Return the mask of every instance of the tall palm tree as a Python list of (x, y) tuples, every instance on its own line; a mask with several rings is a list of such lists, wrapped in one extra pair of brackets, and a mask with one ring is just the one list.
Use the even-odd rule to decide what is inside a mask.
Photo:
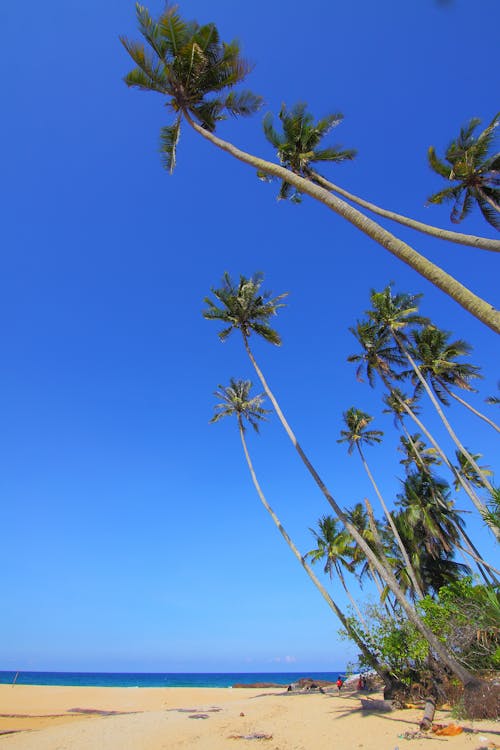
[(403, 454), (403, 458), (399, 461), (405, 468), (407, 473), (413, 472), (414, 468), (418, 470), (430, 471), (432, 466), (441, 464), (441, 460), (437, 457), (435, 449), (427, 447), (421, 437), (420, 433), (415, 433), (406, 438), (403, 434), (400, 438), (400, 444), (398, 448)]
[(313, 564), (320, 561), (324, 561), (324, 572), (332, 578), (336, 574), (352, 606), (364, 628), (368, 630), (367, 624), (346, 582), (344, 571), (355, 574), (355, 564), (354, 560), (355, 554), (352, 537), (339, 524), (338, 520), (330, 516), (326, 515), (318, 520), (318, 531), (310, 529), (316, 541), (316, 547), (305, 555), (310, 558)]
[[(340, 114), (332, 114), (317, 121), (307, 110), (307, 105), (301, 102), (289, 109), (283, 104), (279, 116), (283, 132), (279, 133), (273, 126), (273, 116), (271, 112), (265, 116), (263, 124), (266, 138), (276, 150), (280, 163), (287, 168), (329, 190), (338, 194), (378, 215), (437, 238), (496, 252), (500, 252), (500, 241), (444, 230), (384, 209), (359, 197), (332, 183), (314, 169), (313, 165), (322, 162), (338, 162), (353, 158), (357, 153), (353, 150), (343, 150), (337, 146), (319, 148), (321, 141), (344, 117)], [(300, 201), (300, 191), (292, 191), (290, 184), (282, 180), (279, 199), (289, 198), (296, 202)]]
[(415, 591), (419, 598), (423, 598), (423, 593), (420, 587), (409, 557), (387, 506), (369, 467), (361, 445), (371, 445), (381, 442), (383, 434), (380, 430), (367, 429), (374, 417), (352, 406), (342, 415), (347, 429), (341, 430), (341, 437), (337, 442), (347, 442), (349, 455), (356, 448), (362, 463), (382, 507), (388, 523), (393, 533), (408, 570), (409, 575)]
[[(222, 306), (218, 307), (210, 298), (206, 298), (208, 307), (203, 313), (206, 318), (223, 322), (226, 326), (221, 333), (224, 339), (235, 329), (240, 330), (249, 357), (281, 423), (304, 464), (332, 509), (389, 587), (408, 618), (427, 641), (432, 649), (457, 678), (472, 689), (478, 685), (477, 679), (458, 662), (423, 621), (406, 598), (388, 564), (376, 555), (349, 520), (344, 512), (332, 495), (300, 445), (254, 358), (248, 343), (249, 336), (253, 333), (264, 335), (268, 341), (276, 344), (280, 342), (277, 332), (271, 333), (267, 320), (276, 313), (276, 306), (270, 293), (263, 295), (259, 293), (263, 276), (257, 276), (250, 279), (241, 276), (238, 285), (234, 284), (226, 273), (223, 279), (223, 286), (219, 289), (212, 289), (212, 293)], [(282, 299), (283, 295), (274, 299)]]
[[(460, 450), (475, 469), (480, 472), (479, 468), (472, 457), (466, 450), (451, 426), (426, 379), (413, 358), (411, 348), (408, 344), (410, 327), (427, 324), (428, 320), (418, 313), (418, 301), (422, 295), (414, 295), (403, 293), (393, 294), (390, 284), (380, 292), (372, 291), (370, 297), (372, 308), (366, 312), (370, 320), (384, 332), (391, 335), (399, 351), (407, 360), (415, 376), (425, 391), (449, 434), (456, 446)], [(485, 506), (460, 476), (459, 480), (479, 512), (483, 515), (486, 510)], [(484, 476), (483, 481), (485, 487), (491, 492), (492, 488), (488, 481)], [(497, 530), (493, 526), (492, 531), (498, 539)]]
[[(479, 372), (480, 368), (467, 362), (463, 362), (459, 359), (470, 354), (472, 348), (466, 341), (459, 339), (450, 342), (451, 334), (432, 325), (428, 325), (412, 332), (412, 344), (411, 351), (421, 373), (426, 376), (437, 397), (443, 404), (448, 405), (448, 396), (454, 399), (500, 433), (500, 428), (494, 421), (476, 409), (464, 399), (454, 392), (453, 388), (469, 391), (475, 391), (470, 381), (481, 376)], [(417, 380), (416, 385), (416, 394), (422, 389), (422, 384)]]
[(454, 184), (430, 196), (429, 203), (438, 204), (453, 201), (451, 221), (459, 224), (471, 211), (476, 203), (484, 217), (496, 229), (500, 230), (500, 153), (488, 154), (493, 145), (496, 128), (500, 122), (500, 112), (493, 117), (489, 125), (476, 136), (474, 132), (481, 122), (478, 118), (471, 119), (467, 125), (461, 128), (459, 136), (448, 146), (445, 155), (445, 162), (437, 157), (434, 147), (430, 146), (428, 154), (430, 167), (438, 174)]
[(260, 422), (266, 419), (270, 411), (263, 407), (263, 395), (250, 396), (252, 385), (251, 381), (245, 380), (236, 380), (232, 378), (228, 386), (219, 385), (215, 395), (219, 400), (214, 408), (216, 413), (209, 422), (214, 423), (228, 416), (236, 416), (240, 437), (243, 449), (252, 480), (262, 503), (293, 553), (329, 606), (338, 618), (350, 637), (360, 649), (369, 664), (382, 678), (387, 686), (391, 685), (391, 680), (388, 669), (382, 665), (366, 644), (350, 618), (347, 618), (323, 586), (284, 528), (280, 520), (266, 499), (256, 475), (245, 438), (246, 421), (258, 432)]
[(239, 115), (251, 114), (259, 108), (262, 100), (250, 92), (234, 93), (233, 87), (244, 80), (249, 71), (249, 65), (240, 57), (238, 43), (222, 43), (216, 28), (212, 23), (202, 27), (195, 22), (185, 22), (174, 7), (168, 8), (155, 22), (144, 7), (136, 4), (139, 30), (148, 46), (122, 38), (123, 45), (137, 66), (124, 78), (128, 86), (159, 93), (167, 97), (167, 105), (177, 114), (174, 123), (162, 132), (162, 147), (166, 167), (171, 171), (175, 165), (177, 146), (182, 118), (201, 136), (215, 146), (260, 172), (286, 181), (299, 191), (307, 194), (347, 220), (454, 299), (459, 304), (493, 330), (500, 333), (500, 313), (449, 274), (359, 211), (323, 188), (279, 165), (249, 154), (215, 135), (214, 130), (217, 122), (228, 114)]

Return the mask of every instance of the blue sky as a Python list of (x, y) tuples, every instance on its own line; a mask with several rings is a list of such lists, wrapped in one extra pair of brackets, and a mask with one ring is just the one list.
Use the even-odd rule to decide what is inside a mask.
[[(483, 367), (484, 381), (474, 402), (479, 408), (498, 380), (497, 336), (412, 271), (325, 208), (306, 199), (301, 207), (275, 201), (277, 186), (260, 184), (253, 172), (184, 128), (174, 177), (160, 167), (157, 132), (169, 119), (160, 97), (127, 90), (121, 79), (131, 66), (117, 35), (137, 36), (132, 1), (54, 0), (50, 5), (9, 3), (0, 8), (5, 69), (12, 71), (4, 82), (1, 307), (2, 331), (0, 477), (2, 503), (0, 669), (191, 671), (336, 669), (356, 652), (337, 638), (338, 625), (289, 552), (260, 505), (247, 473), (235, 424), (209, 425), (216, 386), (234, 376), (255, 379), (238, 338), (219, 344), (216, 325), (202, 320), (203, 298), (226, 270), (235, 275), (264, 271), (268, 288), (290, 295), (276, 325), (285, 342), (279, 350), (255, 341), (255, 353), (298, 436), (341, 505), (350, 505), (372, 492), (359, 464), (336, 443), (343, 411), (353, 404), (376, 415), (376, 426), (388, 433), (383, 447), (367, 454), (383, 490), (390, 499), (399, 491), (400, 468), (391, 419), (381, 415), (380, 394), (358, 383), (346, 358), (357, 346), (348, 329), (368, 306), (369, 291), (393, 280), (397, 289), (424, 293), (422, 312), (474, 345), (473, 361)], [(186, 0), (180, 8), (187, 17), (217, 22), (224, 39), (238, 37), (255, 67), (248, 84), (265, 98), (264, 112), (305, 99), (316, 116), (339, 110), (346, 116), (330, 140), (360, 150), (357, 160), (330, 170), (331, 179), (375, 202), (431, 223), (451, 228), (447, 207), (425, 207), (426, 197), (441, 185), (425, 163), (430, 143), (441, 152), (472, 115), (489, 121), (498, 109), (497, 40), (500, 12), (497, 0), (483, 0), (480, 14), (471, 0), (359, 3), (280, 3)], [(327, 509), (274, 418), (249, 443), (264, 492), (303, 551), (313, 547), (309, 529)], [(494, 254), (439, 242), (400, 228), (395, 232), (490, 302), (498, 305), (498, 259)], [(491, 431), (455, 407), (449, 412), (463, 440), (498, 471), (498, 447)], [(220, 135), (254, 153), (273, 159), (257, 117), (221, 124)], [(483, 525), (466, 515), (474, 540), (493, 558), (496, 553)], [(494, 231), (476, 214), (463, 224), (463, 231), (493, 236)], [(427, 408), (427, 420), (439, 437), (443, 432)], [(164, 7), (156, 1), (148, 6), (155, 15)], [(460, 495), (457, 506), (471, 510)]]

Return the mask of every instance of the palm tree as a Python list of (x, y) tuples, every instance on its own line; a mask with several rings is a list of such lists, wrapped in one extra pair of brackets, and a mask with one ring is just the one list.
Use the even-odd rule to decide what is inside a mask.
[(167, 106), (174, 114), (174, 124), (162, 128), (160, 138), (164, 165), (171, 174), (175, 167), (182, 117), (191, 123), (196, 122), (205, 130), (213, 132), (218, 122), (229, 114), (237, 116), (251, 115), (260, 108), (263, 99), (248, 91), (236, 93), (232, 90), (248, 76), (251, 66), (241, 57), (238, 43), (234, 41), (228, 44), (221, 42), (218, 30), (214, 24), (200, 25), (195, 22), (185, 22), (178, 13), (175, 6), (167, 7), (157, 21), (153, 20), (146, 8), (137, 3), (136, 10), (139, 29), (147, 45), (121, 37), (121, 42), (137, 66), (124, 79), (128, 86), (159, 93), (167, 97)]
[(414, 466), (419, 470), (430, 471), (433, 465), (440, 465), (441, 461), (436, 455), (436, 450), (432, 448), (427, 447), (421, 437), (420, 433), (415, 433), (406, 438), (403, 434), (400, 438), (400, 444), (398, 448), (403, 454), (403, 458), (399, 461), (405, 468), (407, 473), (412, 472)]
[[(487, 397), (486, 402), (493, 405), (500, 405), (500, 397), (492, 395), (492, 396)], [(500, 380), (497, 384), (497, 387), (500, 391)]]
[(403, 492), (399, 494), (396, 503), (401, 509), (398, 519), (406, 544), (411, 547), (413, 560), (426, 593), (433, 590), (436, 594), (440, 587), (456, 579), (465, 572), (470, 572), (466, 567), (453, 561), (454, 548), (457, 544), (459, 536), (459, 529), (463, 527), (463, 522), (449, 499), (449, 491), (447, 483), (434, 477), (430, 472), (417, 471), (408, 474), (403, 484)]
[[(476, 391), (470, 384), (471, 379), (482, 377), (479, 373), (479, 367), (469, 363), (458, 361), (460, 357), (468, 356), (473, 348), (466, 341), (459, 339), (454, 341), (450, 341), (451, 334), (432, 325), (428, 325), (412, 332), (412, 354), (422, 374), (426, 376), (437, 397), (443, 404), (448, 405), (447, 396), (451, 397), (495, 429), (499, 433), (500, 427), (492, 420), (480, 412), (453, 391), (453, 387), (468, 391)], [(416, 392), (422, 389), (422, 383), (416, 382)]]
[[(412, 326), (427, 324), (428, 320), (418, 313), (418, 301), (422, 295), (412, 295), (404, 293), (392, 294), (391, 285), (387, 285), (382, 292), (372, 291), (370, 296), (372, 308), (366, 312), (373, 324), (379, 327), (383, 333), (391, 335), (399, 351), (407, 360), (414, 374), (431, 401), (446, 429), (456, 446), (464, 455), (473, 467), (480, 473), (479, 467), (460, 441), (443, 412), (425, 377), (412, 357), (411, 349), (408, 344), (409, 336), (406, 329)], [(485, 506), (462, 478), (454, 472), (457, 477), (479, 512), (483, 515), (486, 510)], [(485, 476), (482, 483), (491, 492), (492, 488)], [(500, 541), (500, 535), (497, 536), (497, 530), (493, 526), (492, 531)]]
[(341, 430), (341, 437), (337, 442), (347, 442), (349, 455), (356, 448), (363, 465), (378, 498), (406, 565), (415, 591), (419, 598), (423, 598), (423, 593), (420, 587), (406, 550), (388, 508), (371, 472), (362, 449), (362, 445), (371, 445), (381, 442), (383, 434), (381, 430), (371, 430), (367, 428), (374, 418), (359, 409), (352, 407), (342, 414), (347, 430)]
[(360, 621), (367, 631), (367, 624), (359, 608), (346, 583), (344, 570), (352, 574), (356, 571), (354, 561), (355, 553), (352, 538), (343, 527), (339, 528), (338, 520), (330, 516), (324, 515), (318, 522), (319, 532), (310, 529), (316, 540), (316, 548), (308, 552), (305, 556), (310, 558), (313, 564), (319, 561), (324, 561), (324, 572), (328, 574), (331, 580), (336, 574)]
[[(276, 306), (270, 293), (259, 294), (263, 276), (257, 275), (249, 279), (241, 276), (238, 286), (233, 283), (228, 274), (224, 275), (222, 289), (211, 289), (215, 297), (223, 306), (218, 308), (212, 300), (205, 298), (209, 308), (203, 312), (205, 318), (223, 322), (226, 326), (220, 334), (225, 340), (232, 330), (238, 329), (242, 334), (244, 345), (266, 393), (291, 441), (309, 472), (339, 519), (370, 560), (373, 566), (388, 585), (405, 613), (442, 661), (463, 684), (472, 688), (478, 685), (477, 679), (461, 665), (439, 640), (419, 616), (406, 598), (389, 566), (384, 559), (377, 557), (337, 503), (300, 445), (277, 402), (253, 356), (248, 343), (249, 336), (253, 333), (264, 335), (267, 340), (275, 344), (280, 344), (279, 335), (268, 326), (267, 320), (276, 313)], [(282, 300), (283, 295), (273, 299)]]
[[(316, 122), (311, 114), (307, 113), (305, 103), (298, 103), (289, 112), (283, 103), (279, 116), (283, 129), (283, 136), (279, 135), (272, 125), (273, 114), (269, 113), (264, 117), (263, 125), (265, 134), (269, 142), (276, 148), (278, 157), (281, 164), (294, 173), (308, 179), (312, 178), (308, 164), (316, 162), (340, 162), (354, 159), (356, 151), (352, 149), (343, 149), (337, 146), (319, 149), (318, 146), (324, 137), (343, 120), (343, 115), (339, 113), (331, 114)], [(293, 189), (289, 182), (282, 179), (278, 199), (289, 199), (295, 202), (301, 202), (301, 193), (297, 188)], [(258, 175), (265, 179), (266, 175)]]
[(148, 46), (122, 38), (123, 45), (137, 66), (123, 79), (128, 86), (159, 93), (167, 97), (167, 105), (177, 115), (174, 124), (163, 129), (161, 139), (165, 165), (171, 172), (175, 164), (182, 117), (201, 136), (215, 146), (260, 172), (287, 182), (300, 192), (307, 194), (347, 220), (434, 284), (494, 331), (500, 333), (500, 313), (443, 270), (356, 209), (323, 188), (279, 165), (245, 152), (214, 134), (215, 125), (228, 114), (239, 115), (253, 114), (260, 106), (262, 100), (250, 92), (235, 93), (232, 88), (245, 79), (250, 69), (239, 53), (239, 45), (235, 42), (228, 44), (221, 42), (216, 27), (212, 24), (201, 26), (195, 22), (187, 23), (180, 16), (175, 7), (168, 8), (155, 22), (144, 7), (136, 4), (140, 32)]
[(270, 411), (262, 407), (263, 399), (263, 394), (250, 397), (252, 385), (251, 381), (230, 379), (229, 386), (219, 385), (215, 394), (219, 401), (214, 408), (216, 412), (210, 422), (214, 423), (228, 416), (236, 416), (241, 442), (252, 480), (262, 503), (291, 550), (329, 606), (336, 615), (350, 637), (360, 649), (367, 661), (380, 676), (388, 687), (393, 684), (388, 669), (382, 665), (370, 650), (353, 624), (352, 620), (346, 617), (318, 579), (289, 536), (278, 517), (267, 501), (259, 483), (249, 453), (245, 437), (246, 421), (258, 432), (260, 422), (266, 419)]
[[(273, 116), (271, 112), (265, 116), (263, 124), (266, 138), (276, 150), (280, 163), (295, 173), (309, 179), (328, 190), (338, 194), (378, 215), (437, 238), (496, 252), (500, 252), (500, 241), (444, 230), (384, 209), (374, 204), (364, 200), (327, 180), (310, 165), (320, 162), (338, 162), (353, 158), (357, 153), (353, 150), (341, 150), (338, 146), (318, 148), (324, 137), (330, 133), (331, 129), (342, 121), (344, 115), (332, 114), (316, 122), (313, 116), (308, 112), (306, 103), (298, 103), (289, 110), (283, 104), (279, 114), (283, 133), (279, 134), (273, 125)], [(279, 199), (290, 199), (296, 202), (300, 201), (300, 192), (296, 190), (292, 192), (290, 183), (282, 180)]]
[[(480, 471), (478, 472), (474, 466), (470, 462), (462, 452), (456, 450), (455, 454), (457, 461), (457, 471), (466, 481), (475, 486), (480, 488), (484, 486), (484, 476), (493, 476), (493, 472), (486, 466), (479, 467)], [(475, 465), (479, 466), (478, 462), (482, 458), (482, 454), (468, 453), (473, 457)], [(459, 490), (459, 482), (455, 481), (454, 486), (455, 490)]]
[(451, 221), (459, 224), (471, 211), (476, 203), (486, 221), (500, 231), (500, 153), (488, 155), (494, 141), (495, 130), (500, 121), (500, 112), (493, 117), (490, 124), (477, 136), (473, 133), (482, 121), (477, 118), (471, 119), (467, 125), (461, 128), (459, 136), (449, 146), (445, 154), (445, 163), (437, 157), (434, 147), (430, 146), (428, 154), (430, 166), (436, 173), (455, 184), (430, 196), (429, 203), (438, 204), (453, 201)]

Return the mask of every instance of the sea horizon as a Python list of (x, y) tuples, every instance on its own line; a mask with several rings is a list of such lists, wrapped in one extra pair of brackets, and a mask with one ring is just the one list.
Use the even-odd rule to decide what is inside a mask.
[(10, 670), (0, 671), (0, 684), (52, 686), (109, 687), (126, 687), (130, 688), (149, 687), (161, 688), (170, 687), (225, 687), (230, 688), (237, 684), (272, 683), (286, 685), (306, 677), (334, 682), (339, 676), (345, 678), (345, 668), (334, 671), (323, 672), (314, 670), (270, 672), (90, 672), (58, 671), (20, 671)]

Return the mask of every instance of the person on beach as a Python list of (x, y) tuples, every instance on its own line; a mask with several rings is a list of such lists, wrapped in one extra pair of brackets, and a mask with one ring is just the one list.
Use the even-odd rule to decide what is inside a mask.
[(338, 694), (340, 694), (342, 686), (343, 686), (343, 682), (340, 676), (339, 676), (336, 683), (338, 690)]
[(363, 679), (361, 675), (360, 675), (358, 680), (357, 687), (358, 691), (361, 691), (363, 688)]

